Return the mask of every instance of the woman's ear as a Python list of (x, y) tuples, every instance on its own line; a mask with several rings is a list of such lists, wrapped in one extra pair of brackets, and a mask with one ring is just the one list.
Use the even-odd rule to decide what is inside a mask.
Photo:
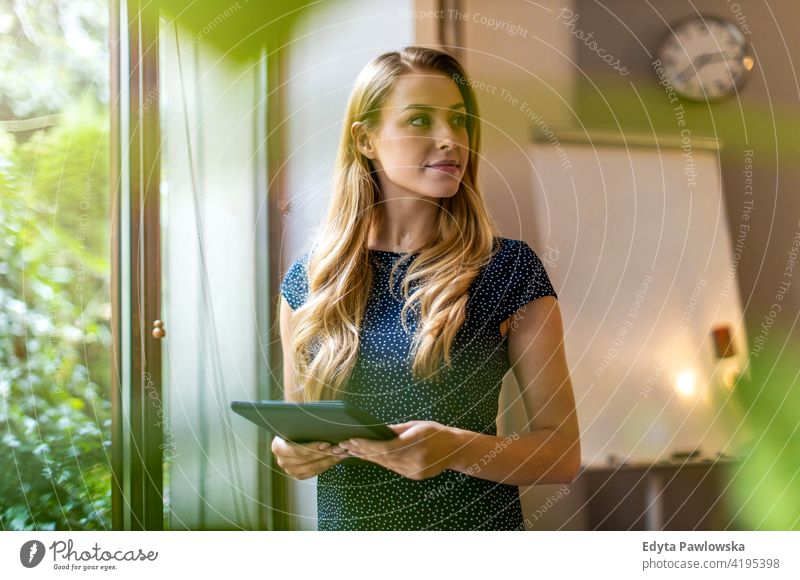
[(351, 136), (356, 147), (361, 153), (370, 159), (375, 159), (375, 152), (364, 123), (362, 122), (353, 122), (350, 129), (351, 131)]

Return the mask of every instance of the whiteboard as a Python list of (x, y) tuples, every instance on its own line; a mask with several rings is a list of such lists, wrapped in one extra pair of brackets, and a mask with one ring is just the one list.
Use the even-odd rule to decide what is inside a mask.
[[(615, 457), (635, 462), (664, 460), (673, 452), (699, 448), (703, 455), (713, 457), (719, 452), (734, 454), (742, 436), (728, 385), (734, 373), (745, 366), (747, 342), (732, 252), (733, 247), (723, 196), (717, 151), (670, 148), (605, 146), (539, 143), (532, 146), (534, 212), (529, 221), (531, 242), (544, 262), (558, 294), (564, 322), (566, 351), (581, 424), (583, 465), (608, 465)], [(719, 359), (711, 331), (718, 325), (730, 326), (736, 356)]]

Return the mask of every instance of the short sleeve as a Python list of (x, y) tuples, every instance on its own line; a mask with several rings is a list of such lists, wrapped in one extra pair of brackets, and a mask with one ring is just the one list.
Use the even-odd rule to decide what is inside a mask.
[(552, 296), (558, 298), (543, 264), (541, 260), (525, 241), (519, 240), (508, 240), (507, 256), (504, 261), (501, 279), (500, 297), (497, 309), (499, 316), (499, 321), (503, 321), (513, 314), (520, 308), (531, 301), (544, 296)]
[(307, 270), (307, 263), (309, 254), (305, 253), (294, 261), (285, 275), (280, 285), (280, 289), (281, 293), (294, 311), (305, 302), (308, 293)]

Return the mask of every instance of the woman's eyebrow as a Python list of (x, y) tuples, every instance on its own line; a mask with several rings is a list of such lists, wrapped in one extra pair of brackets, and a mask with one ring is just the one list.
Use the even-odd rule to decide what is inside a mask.
[[(428, 105), (420, 104), (412, 104), (407, 106), (403, 110), (413, 109), (417, 109), (430, 110), (438, 109), (440, 108)], [(452, 110), (461, 108), (466, 109), (464, 103), (458, 103), (448, 108)]]

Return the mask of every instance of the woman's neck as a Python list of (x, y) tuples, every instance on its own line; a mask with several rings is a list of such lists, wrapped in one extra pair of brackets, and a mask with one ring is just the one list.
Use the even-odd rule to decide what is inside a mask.
[(368, 241), (368, 248), (378, 250), (406, 253), (415, 251), (429, 242), (435, 230), (439, 207), (439, 200), (428, 198), (396, 198), (382, 201), (382, 219), (378, 227), (371, 230)]

